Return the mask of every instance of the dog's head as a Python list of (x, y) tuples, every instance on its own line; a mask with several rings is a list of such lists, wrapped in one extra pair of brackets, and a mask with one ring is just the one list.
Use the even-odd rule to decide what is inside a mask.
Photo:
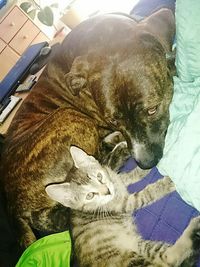
[[(166, 20), (162, 27), (169, 27), (169, 23), (165, 11), (163, 17), (158, 13), (154, 15), (142, 22), (137, 24), (134, 30), (134, 36), (130, 36), (116, 45), (117, 49), (108, 53), (102, 48), (83, 56), (77, 57), (74, 62), (71, 71), (66, 76), (67, 83), (73, 94), (77, 94), (85, 87), (89, 88), (95, 101), (106, 121), (115, 130), (121, 131), (124, 136), (133, 155), (141, 168), (150, 168), (156, 165), (162, 156), (165, 136), (169, 122), (169, 113), (168, 109), (172, 96), (172, 77), (170, 68), (171, 64), (171, 59), (169, 64), (166, 54), (172, 38), (166, 28), (163, 28), (158, 36), (154, 32), (157, 25), (159, 19)], [(153, 27), (154, 22), (156, 27)]]

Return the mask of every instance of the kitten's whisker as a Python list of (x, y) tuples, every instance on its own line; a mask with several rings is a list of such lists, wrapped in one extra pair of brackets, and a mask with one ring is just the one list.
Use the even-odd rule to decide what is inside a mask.
[(101, 206), (100, 209), (100, 213), (101, 219), (104, 219), (103, 212), (103, 210)]
[(110, 212), (108, 206), (105, 206), (104, 208), (106, 212), (107, 220), (110, 221), (113, 217), (111, 210)]
[(104, 208), (105, 207), (102, 207), (102, 211), (103, 219), (105, 220), (106, 219), (106, 215), (105, 212), (106, 212)]
[(98, 207), (98, 214), (97, 218), (100, 219), (100, 207)]
[(93, 214), (92, 220), (94, 220), (96, 212), (96, 209), (95, 211), (94, 209)]

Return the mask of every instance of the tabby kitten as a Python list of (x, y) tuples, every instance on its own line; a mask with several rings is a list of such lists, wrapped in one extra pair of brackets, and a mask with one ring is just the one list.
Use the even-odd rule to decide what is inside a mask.
[(143, 207), (159, 199), (174, 190), (173, 184), (168, 177), (158, 180), (155, 184), (151, 184), (141, 191), (130, 195), (127, 191), (127, 185), (137, 181), (146, 175), (147, 171), (137, 168), (133, 171), (127, 174), (117, 174), (107, 167), (102, 167), (95, 159), (76, 147), (71, 147), (70, 151), (76, 167), (79, 180), (73, 180), (69, 183), (57, 184), (50, 185), (46, 187), (46, 192), (51, 198), (72, 209), (71, 219), (72, 231), (72, 239), (74, 243), (75, 253), (79, 262), (80, 267), (125, 267), (138, 266), (142, 267), (149, 266), (159, 267), (184, 266), (193, 266), (200, 249), (200, 217), (193, 219), (182, 235), (173, 246), (162, 242), (158, 242), (143, 240), (139, 233), (137, 232), (137, 228), (133, 221), (132, 215), (133, 211)]

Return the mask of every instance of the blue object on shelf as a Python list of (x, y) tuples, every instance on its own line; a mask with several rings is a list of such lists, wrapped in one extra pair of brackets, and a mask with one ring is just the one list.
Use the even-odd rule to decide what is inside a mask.
[(0, 0), (0, 10), (7, 2), (7, 0)]
[(13, 94), (18, 86), (29, 73), (29, 71), (31, 67), (39, 55), (42, 48), (48, 45), (48, 43), (46, 42), (40, 42), (42, 43), (35, 44), (28, 47), (14, 66), (0, 83), (0, 110), (4, 109), (4, 107), (6, 107), (9, 102), (9, 98), (11, 94)]

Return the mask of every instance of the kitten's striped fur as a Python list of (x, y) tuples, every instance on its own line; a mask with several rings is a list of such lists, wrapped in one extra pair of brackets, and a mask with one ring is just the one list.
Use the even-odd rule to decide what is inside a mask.
[(82, 182), (77, 184), (77, 180), (67, 183), (56, 185), (49, 185), (46, 190), (50, 197), (64, 205), (72, 209), (71, 217), (72, 231), (72, 236), (75, 252), (78, 259), (80, 267), (130, 267), (134, 266), (141, 267), (168, 267), (186, 266), (188, 267), (193, 266), (200, 249), (200, 217), (193, 219), (182, 235), (173, 246), (165, 243), (143, 240), (137, 230), (137, 228), (133, 221), (132, 212), (153, 202), (174, 190), (173, 184), (167, 176), (159, 180), (155, 183), (149, 185), (141, 191), (130, 195), (127, 191), (127, 185), (139, 180), (147, 174), (147, 172), (138, 168), (127, 174), (117, 174), (107, 167), (102, 167), (94, 158), (87, 155), (79, 149), (72, 147), (71, 152), (77, 168), (77, 176)]

